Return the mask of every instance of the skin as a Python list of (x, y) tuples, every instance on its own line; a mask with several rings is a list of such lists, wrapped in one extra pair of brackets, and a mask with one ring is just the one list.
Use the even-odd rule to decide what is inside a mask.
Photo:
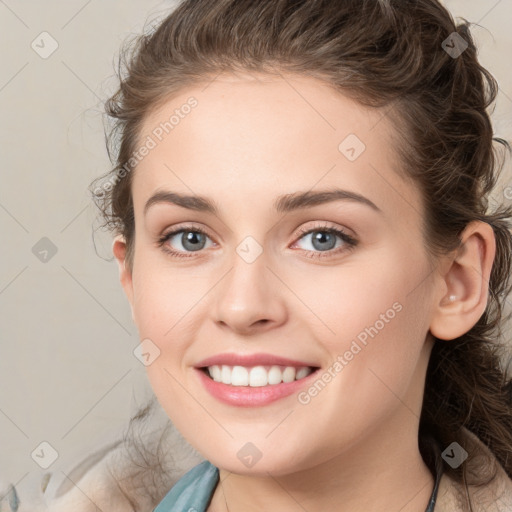
[[(137, 166), (132, 184), (136, 232), (133, 268), (125, 262), (126, 246), (122, 236), (115, 240), (113, 250), (141, 340), (149, 338), (161, 353), (147, 368), (148, 378), (163, 408), (190, 444), (220, 469), (221, 483), (217, 486), (208, 512), (279, 510), (283, 512), (334, 510), (381, 511), (424, 512), (435, 482), (418, 450), (418, 426), (427, 365), (433, 342), (431, 334), (448, 341), (468, 331), (483, 314), (487, 301), (487, 284), (495, 251), (493, 231), (486, 223), (471, 223), (463, 233), (463, 249), (433, 262), (428, 259), (422, 234), (423, 208), (419, 188), (399, 176), (392, 123), (381, 111), (365, 108), (311, 77), (222, 74), (214, 80), (185, 89), (144, 120), (141, 142), (192, 95), (199, 103)], [(236, 407), (219, 402), (204, 389), (193, 367), (204, 358), (223, 353), (268, 353), (312, 363), (325, 372), (366, 327), (371, 326), (397, 302), (402, 308), (308, 404), (300, 404), (295, 394), (261, 407)], [(373, 202), (380, 211), (354, 200), (339, 200), (283, 214), (272, 209), (276, 197), (294, 192), (338, 188), (356, 192)], [(153, 204), (144, 215), (144, 204), (155, 192), (164, 190), (209, 197), (218, 206), (218, 215), (189, 210), (170, 203)], [(207, 230), (206, 244), (199, 252), (184, 249), (180, 233), (165, 244), (190, 256), (182, 258), (171, 256), (158, 245), (160, 235), (186, 222)], [(340, 228), (359, 242), (352, 250), (338, 237), (335, 248), (326, 250), (313, 244), (311, 235), (300, 235), (297, 229), (326, 226)], [(356, 134), (367, 148), (355, 161), (350, 161), (337, 148), (349, 134)], [(235, 250), (248, 235), (256, 239), (263, 252), (249, 264)], [(262, 453), (261, 459), (248, 469), (236, 455), (248, 441)]]

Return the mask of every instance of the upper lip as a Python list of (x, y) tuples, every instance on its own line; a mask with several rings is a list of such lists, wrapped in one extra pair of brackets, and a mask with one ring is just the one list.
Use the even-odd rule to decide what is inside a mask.
[(225, 353), (215, 355), (201, 361), (195, 366), (198, 368), (217, 365), (238, 366), (252, 367), (257, 366), (275, 365), (295, 367), (311, 367), (315, 368), (316, 366), (306, 362), (285, 358), (275, 355), (262, 353), (252, 354), (245, 354)]

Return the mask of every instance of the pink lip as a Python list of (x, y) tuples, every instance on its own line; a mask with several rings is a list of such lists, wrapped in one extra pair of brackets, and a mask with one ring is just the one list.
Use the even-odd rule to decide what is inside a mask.
[(239, 386), (233, 386), (215, 381), (206, 375), (203, 370), (196, 369), (199, 378), (206, 389), (211, 395), (222, 402), (232, 406), (247, 407), (263, 406), (290, 395), (297, 392), (302, 388), (309, 386), (313, 379), (317, 378), (318, 369), (305, 378), (291, 382), (259, 387)]
[(274, 365), (300, 367), (317, 367), (311, 363), (279, 357), (275, 355), (262, 353), (246, 355), (230, 353), (226, 353), (213, 356), (199, 362), (195, 367), (198, 368), (216, 365), (243, 366), (248, 367)]
[[(313, 379), (316, 379), (319, 368), (306, 362), (288, 359), (268, 354), (261, 354), (243, 355), (226, 353), (207, 358), (196, 365), (195, 370), (202, 384), (211, 395), (222, 402), (233, 406), (248, 407), (263, 406), (300, 391), (300, 389), (310, 385)], [(208, 376), (202, 368), (222, 364), (232, 366), (243, 366), (247, 367), (260, 366), (269, 366), (273, 365), (298, 367), (312, 367), (316, 370), (305, 378), (291, 382), (258, 387), (242, 386), (233, 386), (215, 381)]]

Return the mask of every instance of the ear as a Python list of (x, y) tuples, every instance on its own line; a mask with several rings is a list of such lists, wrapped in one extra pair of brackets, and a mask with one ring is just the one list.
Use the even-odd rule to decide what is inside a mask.
[(130, 305), (132, 312), (132, 319), (133, 317), (133, 289), (132, 274), (129, 268), (128, 262), (126, 260), (127, 247), (126, 242), (123, 236), (120, 235), (115, 237), (112, 248), (114, 256), (117, 261), (119, 269), (119, 278)]
[(489, 281), (496, 250), (496, 243), (493, 229), (489, 224), (479, 221), (472, 221), (464, 230), (461, 237), (461, 244), (454, 259), (453, 255), (444, 262), (441, 280), (430, 328), (430, 332), (436, 337), (443, 340), (449, 340), (454, 339), (466, 333), (476, 324), (483, 314), (487, 306), (489, 291)]

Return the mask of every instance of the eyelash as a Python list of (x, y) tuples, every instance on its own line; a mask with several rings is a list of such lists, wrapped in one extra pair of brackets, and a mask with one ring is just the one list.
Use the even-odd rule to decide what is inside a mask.
[[(314, 259), (322, 259), (331, 257), (341, 252), (345, 252), (353, 250), (359, 242), (354, 238), (346, 233), (341, 229), (326, 225), (321, 225), (310, 228), (301, 228), (299, 231), (297, 241), (306, 235), (315, 232), (324, 232), (336, 235), (343, 241), (345, 245), (336, 249), (332, 249), (328, 251), (306, 251), (306, 257)], [(167, 253), (174, 257), (185, 258), (192, 257), (193, 252), (185, 253), (182, 251), (175, 251), (164, 245), (170, 239), (176, 234), (184, 232), (189, 232), (200, 233), (210, 238), (207, 232), (202, 228), (194, 226), (181, 226), (171, 231), (164, 234), (158, 239), (158, 246)]]

